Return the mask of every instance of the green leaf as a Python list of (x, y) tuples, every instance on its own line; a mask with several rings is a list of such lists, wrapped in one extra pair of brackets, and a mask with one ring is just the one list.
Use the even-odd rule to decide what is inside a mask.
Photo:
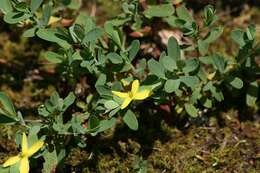
[(246, 32), (247, 38), (250, 40), (254, 40), (256, 36), (256, 29), (255, 25), (251, 24), (250, 24), (247, 29)]
[(199, 61), (204, 64), (208, 65), (212, 65), (213, 63), (212, 57), (210, 56), (201, 56), (203, 57), (199, 57)]
[(176, 61), (180, 59), (181, 55), (180, 47), (177, 40), (173, 37), (170, 37), (168, 41), (167, 50), (169, 58), (170, 57)]
[(176, 12), (178, 17), (183, 20), (190, 23), (194, 20), (193, 19), (190, 13), (186, 7), (182, 6), (181, 6), (177, 8), (176, 7)]
[(0, 124), (7, 124), (14, 123), (18, 121), (18, 118), (16, 118), (16, 119), (12, 117), (12, 118), (7, 116), (5, 111), (1, 109), (0, 110)]
[(135, 58), (140, 48), (140, 44), (139, 40), (135, 40), (131, 42), (129, 53), (129, 58), (130, 62)]
[(206, 69), (200, 68), (199, 69), (197, 73), (197, 75), (202, 82), (207, 82), (208, 78), (207, 80), (208, 75), (205, 70)]
[[(19, 172), (20, 167), (20, 163), (19, 165), (20, 162), (18, 162), (10, 167), (9, 168), (9, 172), (7, 173), (15, 173)], [(1, 173), (2, 173), (2, 172), (1, 171)]]
[(198, 115), (198, 110), (194, 105), (188, 103), (184, 104), (184, 106), (186, 111), (191, 117), (196, 118)]
[(240, 78), (232, 76), (230, 76), (227, 78), (227, 82), (233, 87), (237, 89), (241, 89), (243, 86), (243, 82)]
[(218, 18), (215, 13), (216, 13), (216, 11), (212, 5), (207, 5), (204, 9), (204, 24), (207, 28), (208, 27), (214, 23)]
[[(0, 172), (3, 173), (10, 173), (10, 168), (9, 167), (3, 168), (5, 167), (0, 166)], [(19, 170), (19, 169), (18, 168), (18, 170)]]
[(102, 97), (106, 97), (111, 98), (112, 97), (112, 93), (109, 87), (105, 85), (97, 85), (99, 86), (95, 86), (97, 90), (97, 91)]
[(101, 73), (97, 80), (95, 84), (95, 86), (98, 86), (105, 85), (107, 78), (106, 74)]
[(107, 56), (107, 60), (108, 59), (114, 64), (119, 64), (123, 63), (123, 60), (121, 56), (116, 53), (112, 52), (113, 53), (109, 53)]
[(63, 111), (64, 111), (75, 102), (76, 96), (72, 93), (74, 92), (70, 92), (68, 96), (64, 99), (63, 104)]
[(136, 7), (132, 4), (129, 4), (126, 2), (125, 1), (122, 5), (123, 12), (127, 14), (132, 14), (132, 10)]
[(207, 98), (203, 97), (201, 101), (204, 107), (205, 106), (207, 108), (212, 108), (212, 100), (211, 100)]
[(44, 159), (43, 168), (42, 172), (45, 173), (50, 173), (56, 170), (56, 168), (58, 164), (58, 160), (56, 150), (55, 148), (52, 152), (50, 151), (44, 153), (43, 157)]
[(30, 7), (32, 13), (36, 12), (37, 10), (41, 5), (43, 1), (44, 0), (31, 0)]
[(42, 39), (50, 42), (54, 42), (58, 44), (62, 47), (66, 49), (68, 49), (72, 46), (68, 43), (67, 38), (64, 38), (64, 34), (63, 36), (62, 33), (58, 33), (60, 32), (54, 29), (39, 29), (36, 33), (37, 36)]
[(225, 99), (224, 98), (222, 91), (217, 88), (213, 85), (212, 81), (210, 81), (203, 87), (203, 91), (207, 91), (209, 90), (214, 98), (218, 101), (220, 102)]
[(166, 81), (164, 87), (164, 88), (167, 93), (171, 93), (177, 91), (179, 88), (180, 84), (180, 80), (178, 79), (170, 79)]
[(87, 33), (84, 37), (83, 41), (81, 42), (86, 43), (95, 41), (103, 35), (103, 30), (99, 28), (95, 28), (93, 29)]
[(62, 59), (64, 58), (60, 55), (54, 52), (49, 51), (47, 52), (46, 53), (46, 59), (50, 62), (56, 64), (61, 63), (64, 61)]
[(195, 36), (197, 37), (199, 30), (198, 24), (195, 22), (191, 22), (193, 23), (189, 23), (185, 25), (182, 29), (183, 34), (186, 36), (190, 36), (195, 37)]
[(69, 8), (73, 10), (77, 10), (80, 9), (81, 5), (82, 7), (82, 0), (71, 0), (67, 1), (64, 2), (69, 2), (64, 4)]
[(255, 82), (251, 82), (247, 90), (246, 99), (246, 104), (251, 107), (254, 107), (256, 104), (256, 102), (258, 98), (259, 86), (257, 82), (258, 81), (253, 81)]
[(78, 24), (75, 24), (70, 27), (69, 28), (69, 32), (72, 39), (73, 39), (74, 43), (78, 43), (82, 41), (84, 37), (85, 32), (83, 27), (82, 26)]
[(165, 78), (165, 72), (164, 68), (160, 63), (153, 59), (152, 59), (148, 61), (148, 67), (151, 73), (161, 78)]
[(16, 118), (17, 114), (13, 105), (10, 99), (2, 92), (0, 92), (0, 102), (2, 106), (0, 110), (0, 114), (3, 114), (11, 118)]
[(215, 55), (212, 55), (212, 58), (214, 67), (222, 73), (224, 72), (226, 67), (226, 63), (223, 57), (217, 54), (213, 54)]
[(117, 113), (120, 111), (120, 107), (118, 105), (118, 107), (109, 112), (108, 116), (111, 118), (112, 117), (115, 115), (117, 114), (115, 113)]
[(102, 132), (113, 127), (114, 125), (115, 127), (116, 121), (117, 119), (113, 117), (114, 118), (112, 118), (108, 120), (101, 120), (100, 122), (100, 126), (99, 124), (100, 128), (98, 129), (98, 133), (101, 132)]
[(46, 107), (49, 112), (52, 112), (56, 109), (58, 109), (60, 112), (63, 105), (63, 99), (61, 99), (57, 91), (54, 91), (50, 97), (49, 101), (48, 99), (47, 102), (45, 104)]
[(109, 100), (105, 102), (104, 105), (106, 109), (111, 110), (116, 108), (120, 105), (118, 103), (113, 100)]
[(35, 125), (37, 124), (34, 125), (31, 127), (30, 128), (28, 136), (28, 145), (31, 146), (39, 140), (38, 135), (37, 135), (41, 129), (41, 126), (39, 125)]
[(173, 71), (178, 69), (175, 59), (171, 58), (168, 56), (164, 56), (160, 58), (160, 60), (162, 63), (165, 69), (167, 69), (169, 71), (173, 72)]
[(27, 4), (25, 2), (21, 2), (15, 5), (15, 9), (20, 12), (23, 12), (27, 13), (28, 7), (27, 9)]
[(104, 27), (106, 32), (109, 36), (119, 47), (120, 49), (122, 46), (120, 36), (118, 32), (114, 27), (112, 23), (108, 22), (106, 22)]
[(78, 51), (77, 51), (73, 53), (72, 58), (72, 62), (75, 61), (79, 60), (79, 61), (83, 60), (83, 59), (80, 52)]
[(86, 14), (87, 13), (80, 12), (76, 19), (75, 23), (80, 25), (83, 26), (86, 33), (90, 31), (96, 27), (96, 25), (92, 17)]
[(93, 130), (97, 128), (98, 126), (99, 128), (100, 121), (95, 115), (91, 115), (93, 116), (90, 116), (88, 123), (88, 128), (89, 130)]
[(29, 18), (30, 16), (30, 15), (23, 12), (9, 12), (5, 15), (4, 16), (4, 21), (7, 23), (11, 24), (15, 24), (23, 21)]
[(37, 27), (32, 27), (34, 28), (31, 28), (27, 30), (23, 33), (23, 37), (34, 37), (35, 35), (35, 33), (37, 29)]
[(205, 55), (208, 51), (209, 44), (203, 40), (199, 39), (198, 42), (198, 49), (201, 55)]
[(183, 28), (186, 22), (184, 20), (180, 19), (175, 16), (170, 16), (166, 18), (165, 19), (165, 20), (170, 26), (179, 28)]
[(231, 38), (241, 47), (242, 47), (246, 44), (244, 40), (244, 32), (239, 29), (237, 29), (231, 32)]
[(130, 110), (128, 110), (125, 114), (123, 118), (123, 121), (127, 124), (130, 129), (134, 130), (138, 130), (138, 122), (136, 117), (134, 113)]
[(144, 15), (149, 18), (154, 17), (165, 17), (170, 16), (174, 13), (174, 9), (172, 4), (161, 4), (163, 5), (158, 5), (148, 6), (148, 10), (147, 8), (144, 12)]
[(0, 11), (1, 11), (5, 14), (6, 14), (12, 11), (13, 10), (12, 5), (10, 0), (1, 0), (0, 7)]
[(198, 70), (199, 64), (199, 63), (197, 59), (193, 58), (191, 59), (189, 59), (185, 61), (185, 67), (183, 68), (183, 72), (187, 73), (195, 71), (197, 68)]
[(250, 59), (249, 57), (251, 56), (251, 50), (249, 50), (253, 48), (252, 47), (251, 43), (249, 43), (245, 44), (242, 48), (241, 47), (238, 54), (236, 58), (238, 63), (238, 64), (242, 64)]
[(197, 103), (197, 102), (202, 96), (201, 92), (201, 88), (198, 87), (192, 91), (192, 94), (189, 98), (190, 103), (193, 104)]
[(210, 33), (209, 33), (204, 41), (207, 43), (211, 43), (218, 39), (222, 34), (224, 29), (223, 27), (219, 26), (220, 27), (215, 27), (212, 29), (211, 29)]
[(45, 5), (43, 5), (42, 16), (42, 22), (44, 26), (48, 25), (51, 15), (52, 11), (52, 3), (50, 2)]
[(180, 81), (182, 82), (189, 87), (193, 89), (197, 88), (196, 87), (199, 83), (199, 79), (195, 76), (180, 76)]
[(223, 32), (223, 27), (216, 27), (212, 29), (209, 34), (208, 34), (204, 40), (200, 39), (198, 41), (198, 46), (199, 52), (203, 55), (205, 55), (208, 51), (209, 44), (213, 42), (220, 37)]

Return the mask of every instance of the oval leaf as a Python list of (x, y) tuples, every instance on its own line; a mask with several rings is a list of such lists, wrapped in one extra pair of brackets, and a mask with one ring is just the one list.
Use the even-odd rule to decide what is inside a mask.
[(178, 79), (172, 80), (174, 79), (171, 79), (167, 80), (164, 86), (164, 88), (167, 93), (171, 93), (177, 91), (180, 85), (180, 80)]
[(188, 114), (192, 117), (194, 117), (194, 118), (198, 116), (198, 110), (197, 109), (194, 105), (187, 103), (183, 106), (185, 106), (185, 109)]
[(167, 50), (169, 58), (170, 57), (174, 59), (175, 60), (179, 60), (181, 56), (180, 45), (179, 47), (178, 41), (174, 38), (176, 37), (170, 37), (168, 41)]
[(161, 78), (165, 78), (165, 72), (164, 68), (160, 63), (153, 59), (152, 59), (148, 61), (148, 67), (151, 73)]
[(43, 1), (44, 0), (31, 0), (30, 7), (32, 13), (36, 12), (36, 11), (41, 5)]
[(128, 110), (125, 115), (124, 114), (123, 120), (128, 126), (129, 128), (133, 130), (137, 130), (138, 128), (138, 122), (136, 117), (134, 113), (130, 110)]
[(5, 115), (9, 117), (16, 117), (16, 115), (17, 115), (14, 107), (10, 99), (2, 92), (0, 92), (0, 102), (2, 106), (0, 113)]
[(160, 5), (157, 5), (149, 6), (148, 9), (144, 11), (144, 15), (147, 17), (164, 17), (171, 16), (173, 14), (174, 10), (173, 6), (171, 5), (173, 4), (164, 4)]

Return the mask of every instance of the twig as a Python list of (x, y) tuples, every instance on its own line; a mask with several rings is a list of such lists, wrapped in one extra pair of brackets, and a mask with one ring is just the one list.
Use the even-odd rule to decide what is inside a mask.
[(97, 6), (96, 1), (97, 0), (93, 0), (92, 3), (91, 14), (90, 14), (93, 18), (96, 14)]
[(31, 120), (25, 119), (24, 122), (29, 123), (43, 123), (45, 121), (41, 120)]

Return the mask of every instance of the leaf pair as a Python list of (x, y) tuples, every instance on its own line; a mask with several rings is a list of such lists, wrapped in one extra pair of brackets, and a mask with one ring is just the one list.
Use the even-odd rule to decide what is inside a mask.
[(18, 121), (17, 114), (13, 105), (10, 99), (2, 92), (0, 92), (0, 104), (1, 102), (0, 109), (0, 123), (10, 123)]

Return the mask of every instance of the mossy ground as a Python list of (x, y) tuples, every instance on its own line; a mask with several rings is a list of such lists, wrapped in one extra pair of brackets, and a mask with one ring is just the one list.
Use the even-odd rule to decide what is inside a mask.
[[(168, 125), (164, 120), (159, 120), (158, 117), (147, 117), (140, 120), (148, 124), (140, 128), (139, 132), (133, 132), (128, 130), (123, 127), (119, 127), (108, 133), (101, 136), (93, 142), (90, 138), (88, 145), (88, 151), (78, 149), (74, 149), (67, 158), (67, 164), (73, 166), (75, 171), (87, 173), (90, 172), (141, 172), (145, 170), (150, 173), (173, 172), (180, 173), (219, 172), (223, 173), (227, 172), (246, 172), (255, 173), (260, 171), (259, 149), (260, 145), (260, 126), (259, 121), (239, 121), (237, 112), (233, 111), (221, 114), (221, 125), (215, 117), (210, 117), (207, 122), (202, 126), (191, 125), (184, 129), (179, 129), (173, 126)], [(88, 159), (76, 159), (84, 157)], [(154, 120), (158, 122), (155, 125)], [(152, 125), (155, 128), (151, 129)]]
[[(170, 172), (183, 173), (217, 172), (226, 173), (255, 173), (260, 172), (260, 122), (259, 113), (244, 111), (240, 112), (230, 109), (226, 111), (215, 113), (209, 113), (202, 118), (196, 121), (176, 120), (175, 115), (161, 114), (162, 113), (149, 114), (141, 111), (141, 116), (139, 117), (140, 127), (139, 131), (131, 131), (121, 123), (115, 128), (109, 131), (96, 137), (87, 136), (87, 149), (73, 148), (64, 162), (68, 172), (90, 173), (101, 172), (99, 173), (135, 172), (166, 173)], [(56, 73), (54, 67), (43, 60), (41, 51), (48, 49), (49, 45), (39, 40), (33, 40), (21, 38), (21, 29), (14, 26), (10, 26), (0, 23), (0, 90), (5, 92), (14, 102), (16, 107), (23, 112), (25, 116), (35, 117), (38, 104), (43, 103), (45, 99), (49, 97), (54, 88), (58, 88), (65, 96), (68, 88), (65, 88), (60, 76)], [(230, 37), (226, 36), (234, 26), (244, 27), (249, 23), (254, 22), (259, 29), (260, 20), (259, 11), (257, 8), (246, 8), (239, 16), (233, 17), (224, 11), (222, 13), (221, 22), (228, 26), (224, 35), (217, 45), (211, 47), (212, 51), (218, 50), (227, 55), (227, 57), (233, 55), (237, 47), (232, 44), (228, 47), (223, 47), (223, 43), (230, 42)], [(1, 163), (5, 160), (7, 155), (12, 155), (18, 152), (17, 147), (14, 142), (13, 129), (10, 127), (0, 126), (0, 157)], [(104, 13), (109, 13), (111, 3), (103, 3), (102, 9)], [(107, 14), (108, 17), (115, 14)], [(258, 31), (258, 39), (260, 35)]]

